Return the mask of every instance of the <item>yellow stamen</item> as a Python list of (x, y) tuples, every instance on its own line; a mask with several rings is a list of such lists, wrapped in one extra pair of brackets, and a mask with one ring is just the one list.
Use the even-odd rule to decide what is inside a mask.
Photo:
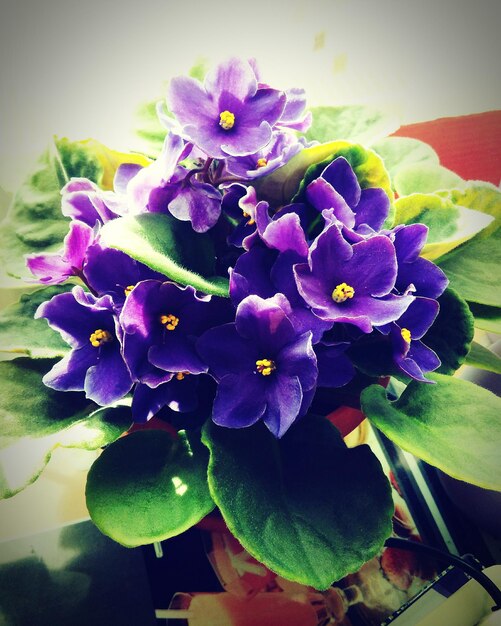
[(189, 376), (189, 372), (185, 371), (186, 372), (177, 372), (175, 376), (178, 381), (183, 380), (188, 374)]
[(135, 285), (128, 285), (124, 290), (124, 291), (126, 298), (129, 294), (130, 296), (131, 291), (134, 289)]
[(265, 376), (269, 376), (275, 369), (276, 371), (276, 366), (273, 360), (268, 359), (264, 359), (256, 360), (257, 372)]
[(248, 225), (252, 225), (256, 222), (255, 221), (250, 215), (250, 214), (245, 211), (243, 211), (243, 217), (245, 218), (249, 218), (247, 222)]
[(336, 286), (331, 295), (333, 301), (337, 303), (341, 303), (349, 299), (353, 298), (355, 293), (354, 288), (348, 285), (348, 284), (344, 282)]
[(404, 340), (406, 343), (410, 343), (411, 339), (411, 332), (406, 328), (402, 328), (401, 331), (401, 335)]
[(169, 315), (161, 315), (159, 319), (161, 324), (164, 325), (167, 330), (171, 331), (175, 330), (179, 323), (179, 318), (172, 314), (167, 314)]
[(97, 348), (101, 346), (102, 344), (107, 343), (113, 341), (113, 337), (110, 332), (100, 329), (95, 330), (90, 336), (89, 340), (92, 346)]
[(257, 164), (257, 168), (265, 167), (266, 166), (268, 162), (266, 158), (259, 158), (257, 161), (256, 166)]
[(219, 125), (225, 130), (229, 130), (233, 128), (235, 121), (235, 115), (226, 109), (225, 111), (221, 112), (220, 114), (220, 118)]

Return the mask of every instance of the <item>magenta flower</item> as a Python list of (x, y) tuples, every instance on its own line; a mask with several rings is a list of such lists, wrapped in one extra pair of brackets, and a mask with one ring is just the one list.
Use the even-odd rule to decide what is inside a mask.
[(259, 89), (254, 71), (248, 62), (237, 58), (230, 58), (217, 66), (207, 74), (203, 85), (195, 79), (183, 76), (174, 78), (171, 82), (167, 100), (170, 109), (183, 127), (183, 134), (210, 157), (223, 158), (230, 156), (241, 156), (255, 153), (262, 148), (271, 140), (273, 127), (282, 115), (286, 102), (286, 96), (284, 92), (269, 88)]

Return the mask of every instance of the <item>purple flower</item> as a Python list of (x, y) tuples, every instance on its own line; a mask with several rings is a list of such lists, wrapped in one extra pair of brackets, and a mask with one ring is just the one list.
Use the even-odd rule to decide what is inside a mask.
[(438, 301), (418, 296), (400, 318), (389, 326), (389, 332), (392, 344), (394, 361), (400, 370), (405, 374), (416, 380), (431, 383), (423, 374), (436, 369), (440, 366), (440, 360), (436, 353), (420, 341), (433, 323), (439, 311)]
[(207, 366), (201, 359), (195, 349), (195, 339), (210, 325), (215, 305), (209, 296), (198, 297), (194, 288), (190, 286), (182, 288), (171, 282), (162, 282), (154, 280), (147, 280), (138, 284), (127, 298), (121, 314), (120, 321), (124, 330), (124, 357), (135, 380), (154, 387), (171, 379), (171, 372), (187, 372), (195, 374), (207, 371)]
[(228, 173), (243, 179), (250, 180), (267, 175), (285, 164), (305, 146), (293, 133), (281, 131), (273, 133), (271, 141), (263, 148), (255, 153), (247, 156), (233, 157), (227, 159), (226, 166)]
[(111, 296), (115, 309), (120, 310), (124, 303), (126, 298), (139, 282), (147, 279), (166, 280), (166, 277), (133, 259), (122, 251), (104, 247), (97, 242), (89, 248), (87, 252), (84, 274), (89, 287), (100, 296), (107, 294)]
[(64, 247), (62, 252), (58, 253), (38, 254), (26, 255), (26, 263), (28, 268), (35, 277), (42, 283), (46, 285), (53, 285), (62, 283), (72, 276), (77, 276), (81, 275), (88, 247), (94, 242), (95, 237), (95, 233), (93, 229), (85, 223), (78, 221), (70, 222), (70, 229), (64, 240)]
[(336, 224), (332, 224), (317, 237), (311, 247), (307, 263), (296, 265), (294, 269), (299, 292), (315, 313), (322, 319), (334, 322), (344, 322), (353, 324), (366, 333), (371, 332), (373, 325), (382, 325), (398, 319), (413, 300), (412, 296), (397, 296), (392, 294), (397, 274), (397, 264), (395, 250), (390, 240), (384, 236), (376, 236), (352, 245), (345, 241), (340, 230)]
[(348, 228), (357, 230), (364, 226), (369, 226), (371, 230), (378, 231), (381, 227), (388, 214), (390, 204), (387, 194), (381, 188), (368, 188), (362, 190), (353, 169), (344, 157), (338, 157), (329, 164), (322, 172), (320, 176), (309, 184), (306, 189), (306, 198), (313, 207), (320, 212), (326, 209), (332, 209), (335, 217)]
[(200, 233), (205, 232), (214, 226), (220, 215), (221, 211), (222, 197), (219, 191), (209, 184), (191, 180), (185, 186), (182, 182), (179, 189), (169, 203), (168, 208), (171, 214), (178, 219), (184, 221), (190, 221), (194, 230)]
[(299, 131), (304, 133), (308, 130), (312, 122), (312, 116), (311, 112), (305, 112), (306, 106), (306, 97), (305, 90), (301, 88), (291, 88), (286, 91), (286, 104), (283, 112), (276, 126)]
[(50, 326), (59, 332), (64, 340), (72, 347), (71, 352), (60, 361), (44, 376), (43, 381), (46, 385), (54, 389), (64, 391), (85, 391), (87, 397), (100, 405), (107, 405), (115, 402), (127, 394), (132, 386), (132, 380), (121, 354), (120, 329), (116, 318), (113, 313), (113, 306), (110, 296), (97, 298), (76, 285), (71, 292), (57, 295), (40, 306), (35, 314), (35, 318), (46, 318)]
[(347, 342), (336, 342), (330, 345), (320, 341), (314, 348), (317, 357), (318, 369), (318, 378), (317, 383), (319, 387), (330, 387), (337, 388), (345, 385), (354, 377), (355, 371), (352, 362), (344, 353), (351, 343)]
[(79, 220), (92, 227), (98, 222), (103, 224), (122, 215), (128, 213), (127, 199), (124, 195), (109, 191), (102, 190), (90, 180), (83, 178), (73, 178), (61, 189), (62, 199), (61, 209), (63, 215)]
[(243, 247), (246, 239), (256, 231), (256, 207), (258, 203), (255, 190), (252, 186), (246, 186), (240, 183), (233, 183), (228, 185), (223, 185), (224, 193), (222, 204), (222, 209), (224, 213), (238, 222), (233, 231), (228, 237), (228, 243), (238, 247)]
[(189, 412), (195, 410), (198, 405), (197, 388), (198, 376), (191, 375), (186, 372), (179, 372), (174, 374), (170, 374), (170, 379), (155, 388), (152, 388), (145, 384), (138, 383), (135, 388), (132, 403), (132, 413), (134, 422), (146, 422), (158, 413), (162, 408), (167, 406), (172, 410), (183, 413)]
[(317, 377), (316, 357), (311, 345), (311, 333), (297, 333), (280, 304), (281, 298), (277, 297), (266, 299), (251, 295), (238, 305), (235, 323), (226, 324), (207, 331), (197, 342), (197, 347), (204, 361), (208, 363), (210, 372), (219, 383), (213, 409), (213, 421), (219, 425), (234, 428), (247, 427), (262, 419), (270, 431), (277, 437), (281, 437), (298, 417), (306, 412), (312, 399)]
[(398, 272), (396, 282), (396, 287), (399, 292), (404, 293), (409, 289), (416, 295), (432, 298), (437, 298), (443, 293), (449, 281), (443, 271), (432, 262), (419, 256), (426, 241), (428, 229), (424, 224), (413, 224), (411, 225), (400, 225), (388, 233), (394, 244), (396, 252), (398, 265)]
[(121, 187), (125, 187), (127, 195), (134, 212), (139, 213), (147, 211), (160, 212), (166, 212), (168, 203), (175, 195), (179, 188), (177, 183), (184, 178), (187, 172), (182, 168), (178, 167), (178, 163), (185, 158), (191, 149), (191, 145), (185, 143), (180, 136), (171, 133), (166, 136), (162, 150), (157, 160), (145, 167), (138, 170), (131, 169), (127, 166), (120, 166), (117, 171)]
[(198, 81), (189, 77), (176, 77), (171, 81), (167, 100), (169, 107), (183, 127), (183, 133), (210, 157), (222, 159), (231, 156), (241, 156), (255, 153), (266, 145), (271, 139), (273, 126), (280, 118), (285, 108), (286, 98), (285, 93), (269, 88), (259, 89), (254, 71), (248, 62), (237, 58), (230, 58), (217, 66), (207, 74), (203, 85)]

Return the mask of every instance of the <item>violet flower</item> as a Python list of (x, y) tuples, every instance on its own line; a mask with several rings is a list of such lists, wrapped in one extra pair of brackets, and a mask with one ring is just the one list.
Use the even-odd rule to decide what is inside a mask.
[(81, 276), (88, 248), (95, 241), (95, 232), (91, 227), (80, 221), (72, 221), (69, 227), (69, 231), (64, 240), (64, 249), (58, 253), (35, 254), (27, 255), (26, 260), (27, 267), (38, 280), (45, 285), (53, 285), (62, 283), (72, 276)]
[(198, 405), (197, 389), (198, 377), (185, 372), (179, 372), (170, 374), (170, 379), (155, 388), (152, 388), (145, 384), (138, 383), (135, 388), (132, 403), (132, 414), (134, 422), (146, 422), (154, 416), (164, 407), (168, 407), (172, 410), (183, 413), (189, 412), (195, 410)]
[(125, 396), (132, 387), (132, 380), (128, 369), (121, 355), (120, 329), (116, 318), (113, 313), (113, 306), (110, 296), (97, 298), (76, 285), (71, 292), (56, 295), (49, 301), (42, 304), (35, 313), (35, 318), (46, 318), (50, 327), (58, 331), (62, 337), (72, 348), (71, 352), (60, 361), (44, 376), (43, 381), (47, 386), (60, 391), (85, 391), (86, 397), (103, 406), (113, 403)]
[(397, 263), (395, 250), (392, 243), (386, 236), (378, 235), (351, 246), (343, 237), (340, 229), (334, 222), (318, 236), (311, 247), (307, 263), (296, 265), (294, 269), (299, 292), (315, 313), (322, 319), (334, 322), (346, 322), (356, 326), (366, 333), (371, 332), (373, 325), (382, 325), (398, 319), (413, 301), (413, 297), (408, 295), (398, 296), (392, 294), (397, 274)]
[(79, 220), (92, 227), (98, 222), (103, 224), (122, 215), (128, 213), (129, 209), (126, 197), (122, 194), (111, 191), (105, 191), (100, 189), (96, 184), (89, 180), (84, 178), (72, 178), (61, 190), (62, 197), (61, 206), (62, 214), (76, 220)]
[(211, 296), (198, 296), (194, 288), (190, 286), (182, 288), (171, 282), (162, 282), (154, 280), (145, 280), (137, 285), (127, 298), (121, 314), (120, 321), (124, 330), (124, 357), (135, 380), (154, 387), (171, 379), (171, 372), (186, 372), (197, 374), (207, 371), (207, 365), (202, 361), (195, 348), (195, 340), (211, 323), (213, 314), (212, 310), (217, 304), (211, 302)]
[(197, 349), (204, 360), (209, 366), (209, 371), (219, 383), (213, 409), (213, 421), (219, 425), (234, 428), (248, 427), (262, 419), (270, 431), (277, 437), (282, 437), (295, 420), (306, 412), (312, 399), (317, 377), (316, 357), (312, 348), (311, 333), (297, 333), (280, 304), (281, 298), (276, 297), (265, 299), (252, 295), (240, 302), (237, 310), (235, 323), (226, 324), (207, 331), (197, 342)]
[(287, 98), (283, 92), (268, 88), (258, 90), (258, 86), (254, 71), (248, 62), (237, 58), (230, 58), (217, 66), (207, 74), (203, 85), (195, 79), (183, 76), (172, 79), (167, 99), (169, 107), (183, 127), (183, 132), (198, 147), (210, 157), (222, 159), (231, 156), (241, 156), (255, 153), (262, 148), (271, 140), (272, 128), (282, 115)]

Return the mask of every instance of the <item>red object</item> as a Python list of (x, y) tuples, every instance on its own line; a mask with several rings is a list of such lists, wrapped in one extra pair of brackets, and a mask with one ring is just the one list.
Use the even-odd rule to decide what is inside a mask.
[(463, 116), (447, 118), (441, 118), (431, 121), (403, 126), (393, 135), (418, 139), (431, 145), (437, 153), (443, 166), (449, 168), (465, 179), (484, 180), (499, 186), (501, 178), (501, 110)]

